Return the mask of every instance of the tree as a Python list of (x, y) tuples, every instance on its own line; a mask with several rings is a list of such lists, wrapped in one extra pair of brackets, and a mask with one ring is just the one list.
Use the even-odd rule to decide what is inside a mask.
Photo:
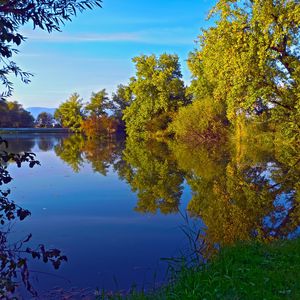
[[(185, 95), (185, 88), (177, 55), (163, 54), (158, 58), (154, 55), (149, 56), (143, 55), (133, 58), (136, 69), (136, 76), (130, 79), (129, 87), (132, 92), (134, 101), (124, 110), (123, 118), (126, 124), (126, 131), (129, 136), (134, 137), (138, 137), (147, 136), (147, 132), (156, 131), (164, 131), (172, 118), (172, 114), (181, 106), (185, 104), (186, 100)], [(163, 117), (157, 126), (153, 130), (150, 123), (159, 117)], [(146, 125), (149, 125), (148, 130)]]
[(54, 121), (54, 116), (53, 118), (52, 114), (45, 112), (41, 112), (37, 117), (36, 122), (36, 126), (39, 127), (46, 128), (53, 127)]
[(192, 74), (192, 81), (186, 92), (186, 96), (192, 103), (186, 106), (179, 108), (178, 113), (175, 114), (172, 124), (170, 126), (170, 131), (174, 133), (176, 138), (195, 143), (212, 142), (223, 139), (226, 135), (226, 125), (228, 125), (228, 121), (226, 115), (226, 103), (216, 98), (214, 94), (215, 84), (207, 78), (206, 71), (204, 67), (203, 61), (199, 59), (199, 53), (190, 53), (188, 61), (188, 66)]
[(133, 99), (133, 95), (132, 91), (129, 86), (124, 85), (120, 84), (117, 88), (116, 92), (112, 94), (111, 106), (114, 115), (117, 119), (122, 120), (124, 110), (132, 103)]
[(14, 47), (18, 46), (25, 41), (24, 35), (20, 33), (21, 27), (28, 23), (32, 24), (34, 29), (36, 27), (49, 32), (56, 31), (60, 31), (61, 26), (67, 21), (71, 21), (71, 18), (76, 15), (77, 12), (81, 12), (87, 9), (91, 9), (96, 6), (101, 7), (101, 0), (43, 0), (25, 0), (21, 1), (11, 0), (2, 0), (0, 3), (0, 82), (6, 87), (5, 91), (0, 93), (0, 98), (4, 98), (11, 95), (14, 86), (8, 77), (11, 73), (20, 77), (22, 81), (26, 83), (30, 82), (30, 78), (31, 74), (22, 71), (12, 59), (13, 55), (19, 52)]
[(85, 110), (89, 116), (94, 116), (98, 117), (102, 116), (107, 115), (107, 110), (111, 108), (111, 105), (109, 100), (108, 95), (105, 89), (102, 89), (102, 90), (96, 93), (92, 93), (90, 101), (85, 107)]
[(22, 107), (22, 105), (15, 101), (6, 101), (2, 100), (1, 102), (0, 100), (0, 112), (1, 116), (0, 121), (0, 127), (5, 128), (14, 127), (12, 128), (28, 127), (30, 127), (29, 128), (34, 126), (34, 119), (32, 115)]
[(85, 109), (86, 114), (87, 113), (88, 117), (82, 122), (81, 127), (83, 131), (88, 138), (93, 138), (110, 137), (117, 132), (118, 126), (119, 128), (119, 123), (117, 119), (112, 116), (108, 116), (108, 110), (112, 109), (113, 105), (112, 101), (108, 97), (108, 95), (105, 89), (103, 89), (96, 93), (92, 93), (92, 95), (89, 103), (86, 104)]
[(77, 132), (81, 131), (81, 125), (84, 117), (82, 100), (78, 94), (76, 93), (75, 93), (71, 95), (69, 99), (60, 105), (56, 110), (54, 114), (54, 117), (63, 127), (68, 128), (75, 132)]
[(211, 13), (216, 19), (216, 25), (202, 32), (200, 39), (200, 49), (192, 54), (193, 73), (197, 75), (195, 80), (204, 82), (211, 88), (212, 102), (218, 102), (225, 106), (227, 118), (234, 126), (238, 125), (241, 115), (246, 115), (248, 118), (257, 113), (257, 106), (270, 111), (278, 129), (285, 131), (287, 136), (293, 139), (299, 138), (300, 124), (299, 114), (300, 72), (300, 45), (299, 41), (300, 29), (300, 8), (299, 1), (295, 0), (264, 1), (260, 0), (222, 0), (217, 3)]
[(94, 115), (95, 116), (91, 116), (85, 120), (82, 121), (81, 127), (85, 135), (90, 139), (111, 137), (115, 134), (117, 133), (118, 125), (118, 121), (113, 117), (104, 115), (98, 117)]

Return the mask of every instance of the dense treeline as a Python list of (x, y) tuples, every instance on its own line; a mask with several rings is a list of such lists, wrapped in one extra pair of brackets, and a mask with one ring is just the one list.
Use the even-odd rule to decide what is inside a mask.
[(22, 107), (22, 105), (16, 102), (0, 100), (0, 128), (6, 128), (13, 127), (11, 128), (30, 127), (34, 127), (34, 119), (32, 115)]
[[(135, 69), (135, 75), (131, 77), (127, 85), (120, 85), (110, 98), (105, 89), (92, 94), (90, 100), (86, 104), (76, 92), (65, 102), (60, 105), (54, 116), (58, 124), (71, 129), (75, 132), (83, 132), (89, 137), (111, 136), (125, 131), (127, 136), (134, 139), (144, 139), (166, 136), (189, 142), (214, 142), (227, 139), (229, 133), (233, 133), (238, 137), (246, 135), (250, 124), (260, 124), (263, 131), (273, 131), (277, 140), (284, 140), (292, 144), (299, 143), (300, 121), (300, 47), (299, 42), (300, 10), (298, 1), (251, 1), (243, 0), (237, 6), (237, 1), (219, 1), (209, 15), (216, 20), (214, 26), (202, 31), (199, 37), (199, 47), (189, 55), (188, 66), (192, 75), (192, 80), (189, 86), (185, 86), (182, 76), (178, 56), (174, 54), (150, 55), (143, 55), (133, 58)], [(41, 114), (35, 124), (31, 115), (15, 102), (1, 101), (0, 106), (1, 114), (0, 127), (52, 127), (55, 123), (51, 115)]]
[(245, 135), (249, 124), (261, 124), (261, 129), (275, 132), (275, 138), (298, 144), (300, 128), (300, 47), (299, 43), (300, 9), (298, 1), (245, 1), (219, 1), (212, 10), (210, 16), (216, 18), (215, 25), (202, 32), (199, 38), (199, 48), (191, 53), (188, 60), (188, 66), (192, 74), (191, 84), (187, 88), (184, 84), (177, 55), (163, 54), (158, 57), (142, 55), (132, 59), (135, 66), (135, 76), (130, 79), (128, 85), (120, 85), (110, 100), (104, 90), (92, 95), (90, 103), (84, 107), (78, 95), (74, 95), (58, 109), (56, 116), (63, 126), (70, 127), (76, 131), (84, 131), (89, 136), (114, 133), (118, 128), (125, 129), (128, 137), (142, 139), (163, 136), (171, 136), (181, 140), (203, 142), (224, 140), (232, 132), (238, 137)]
[[(300, 123), (299, 115), (300, 102), (299, 97), (300, 63), (299, 46), (300, 7), (298, 1), (262, 1), (258, 0), (250, 1), (219, 1), (210, 14), (217, 18), (216, 25), (202, 32), (200, 36), (200, 49), (193, 52), (190, 56), (188, 64), (193, 75), (193, 81), (189, 89), (194, 99), (194, 105), (179, 112), (179, 122), (182, 115), (200, 110), (213, 112), (211, 116), (213, 123), (216, 118), (221, 123), (227, 122), (241, 134), (244, 124), (250, 121), (267, 121), (274, 126), (275, 130), (287, 138), (295, 140), (299, 139)], [(210, 124), (206, 123), (202, 128), (203, 133), (210, 128)], [(197, 108), (195, 102), (200, 101)]]
[(0, 128), (33, 128), (31, 127), (46, 128), (59, 127), (60, 125), (56, 123), (52, 114), (46, 112), (42, 112), (38, 115), (36, 119), (32, 116), (30, 112), (24, 109), (22, 105), (15, 101), (0, 100)]
[(127, 136), (148, 138), (153, 133), (162, 132), (167, 130), (168, 126), (174, 115), (180, 106), (186, 105), (188, 101), (185, 95), (185, 88), (181, 73), (177, 55), (163, 54), (158, 58), (153, 55), (149, 56), (141, 55), (143, 56), (133, 58), (136, 68), (136, 76), (131, 78), (128, 85), (119, 85), (116, 91), (110, 99), (104, 89), (92, 95), (89, 102), (85, 104), (78, 94), (73, 94), (66, 102), (62, 103), (56, 111), (54, 117), (63, 127), (68, 127), (77, 132), (83, 131), (89, 137), (99, 136), (103, 134), (110, 135), (117, 132), (124, 131), (125, 125)]
[[(69, 128), (74, 132), (84, 132), (87, 137), (92, 138), (98, 138), (104, 136), (111, 136), (124, 131), (124, 125), (118, 113), (119, 108), (113, 105), (113, 102), (108, 97), (106, 90), (104, 89), (96, 93), (92, 93), (91, 97), (89, 102), (84, 104), (83, 101), (77, 93), (72, 94), (69, 99), (60, 105), (54, 114), (54, 117), (61, 126)], [(115, 113), (109, 115), (108, 113), (109, 109)]]

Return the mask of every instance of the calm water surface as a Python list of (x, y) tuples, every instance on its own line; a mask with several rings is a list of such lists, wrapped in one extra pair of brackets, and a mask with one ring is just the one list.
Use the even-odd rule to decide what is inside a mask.
[[(31, 263), (33, 286), (39, 290), (49, 289), (58, 286), (68, 290), (72, 288), (82, 288), (129, 289), (134, 283), (141, 287), (151, 287), (165, 279), (166, 264), (160, 262), (160, 258), (178, 255), (180, 250), (185, 247), (186, 241), (179, 227), (184, 220), (174, 211), (164, 215), (158, 211), (148, 212), (140, 212), (136, 210), (138, 200), (136, 193), (132, 192), (129, 184), (119, 176), (112, 164), (120, 159), (122, 145), (111, 144), (93, 145), (97, 152), (92, 162), (85, 157), (92, 155), (90, 148), (84, 154), (82, 148), (86, 144), (81, 138), (75, 139), (61, 135), (21, 135), (17, 136), (3, 136), (9, 143), (11, 152), (33, 151), (42, 165), (31, 169), (25, 166), (19, 169), (11, 165), (9, 169), (14, 180), (10, 186), (12, 190), (11, 197), (21, 206), (31, 211), (32, 215), (23, 222), (18, 222), (14, 227), (15, 239), (24, 237), (29, 233), (33, 234), (32, 246), (42, 243), (49, 248), (60, 248), (68, 256), (68, 263), (64, 263), (58, 271), (42, 263)], [(182, 208), (190, 196), (188, 191), (182, 196)]]
[(12, 165), (9, 169), (14, 179), (10, 186), (12, 190), (11, 198), (23, 207), (29, 209), (33, 215), (23, 221), (15, 224), (10, 238), (19, 239), (32, 232), (32, 247), (43, 242), (48, 248), (57, 247), (69, 258), (58, 271), (41, 262), (31, 262), (30, 266), (33, 285), (40, 292), (59, 289), (80, 294), (85, 287), (93, 291), (96, 287), (111, 290), (129, 289), (134, 283), (141, 288), (150, 288), (166, 279), (166, 264), (159, 258), (179, 256), (181, 252), (189, 251), (188, 240), (180, 227), (186, 223), (178, 211), (187, 212), (202, 230), (198, 243), (202, 244), (203, 256), (208, 256), (220, 246), (254, 238), (266, 241), (299, 235), (300, 219), (299, 165), (295, 156), (288, 157), (275, 151), (272, 147), (263, 145), (203, 147), (190, 147), (171, 143), (166, 144), (157, 142), (146, 143), (127, 141), (94, 142), (85, 140), (80, 136), (22, 134), (2, 136), (9, 142), (11, 152), (31, 151), (36, 153), (41, 165), (31, 169), (25, 166), (19, 169)]

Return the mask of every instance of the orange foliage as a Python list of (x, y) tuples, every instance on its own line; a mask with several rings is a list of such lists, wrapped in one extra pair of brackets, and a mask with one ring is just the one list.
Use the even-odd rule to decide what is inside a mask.
[(103, 136), (109, 136), (109, 137), (113, 135), (117, 132), (118, 126), (118, 122), (115, 118), (106, 116), (92, 116), (87, 119), (83, 121), (81, 127), (82, 127), (83, 131), (88, 138), (93, 138)]

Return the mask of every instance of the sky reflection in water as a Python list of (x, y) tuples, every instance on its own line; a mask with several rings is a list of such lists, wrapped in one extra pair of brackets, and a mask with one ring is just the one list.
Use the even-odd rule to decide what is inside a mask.
[(61, 249), (68, 257), (69, 262), (64, 264), (58, 271), (54, 271), (51, 267), (39, 262), (32, 265), (34, 271), (48, 272), (52, 275), (34, 273), (30, 274), (39, 278), (38, 282), (33, 282), (34, 286), (40, 290), (60, 286), (66, 289), (73, 287), (86, 288), (127, 289), (133, 285), (151, 287), (155, 282), (160, 283), (165, 277), (166, 264), (160, 262), (160, 257), (168, 257), (178, 254), (180, 249), (185, 246), (186, 241), (179, 227), (182, 221), (181, 217), (175, 214), (165, 215), (159, 214), (141, 214), (134, 210), (137, 200), (136, 194), (132, 193), (129, 185), (118, 178), (118, 174), (111, 167), (107, 166), (107, 176), (94, 172), (89, 162), (82, 163), (80, 169), (75, 172), (69, 165), (56, 155), (55, 148), (67, 137), (50, 135), (46, 136), (5, 136), (9, 143), (11, 151), (34, 151), (41, 163), (41, 167), (30, 169), (25, 166), (19, 169), (14, 166), (10, 166), (10, 172), (14, 179), (11, 185), (12, 193), (11, 197), (20, 205), (30, 210), (32, 214), (29, 218), (14, 227), (14, 238), (22, 237), (30, 232), (33, 234), (32, 245), (43, 243), (49, 248), (54, 247)]

